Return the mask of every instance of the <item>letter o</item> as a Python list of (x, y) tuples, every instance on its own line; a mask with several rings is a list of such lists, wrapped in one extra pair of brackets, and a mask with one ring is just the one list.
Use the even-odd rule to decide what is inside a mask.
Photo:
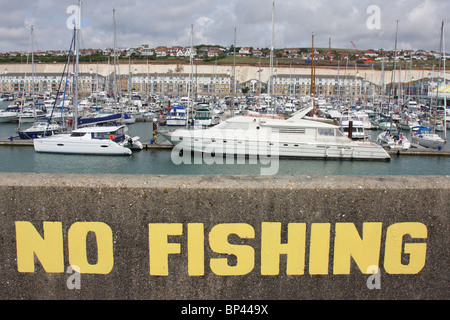
[[(75, 222), (70, 228), (68, 232), (68, 240), (69, 262), (72, 265), (76, 265), (80, 268), (80, 273), (101, 274), (108, 274), (112, 269), (114, 264), (113, 251), (113, 237), (111, 228), (106, 224), (102, 222)], [(97, 243), (97, 251), (98, 255), (96, 264), (90, 264), (87, 259), (86, 237), (89, 232), (95, 232)]]

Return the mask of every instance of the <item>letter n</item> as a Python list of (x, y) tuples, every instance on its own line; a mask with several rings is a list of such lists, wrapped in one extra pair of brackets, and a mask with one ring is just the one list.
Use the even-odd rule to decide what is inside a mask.
[(337, 223), (335, 226), (335, 238), (334, 255), (333, 274), (350, 274), (351, 257), (352, 257), (361, 271), (361, 272), (366, 273), (369, 266), (374, 265), (378, 265), (380, 253), (382, 223), (374, 222), (363, 223), (363, 236), (360, 238), (358, 231), (353, 223)]
[(43, 238), (31, 223), (26, 221), (15, 221), (16, 233), (17, 266), (19, 272), (35, 272), (35, 254), (41, 263), (45, 271), (49, 273), (64, 273), (63, 237), (62, 228), (62, 222), (43, 222)]

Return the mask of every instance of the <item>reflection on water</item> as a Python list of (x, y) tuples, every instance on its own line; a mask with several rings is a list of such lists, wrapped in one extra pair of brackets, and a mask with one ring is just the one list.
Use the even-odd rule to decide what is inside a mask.
[[(130, 156), (109, 156), (73, 155), (36, 153), (32, 147), (22, 147), (0, 146), (0, 171), (7, 172), (65, 173), (133, 174), (180, 174), (192, 175), (203, 174), (207, 175), (218, 174), (228, 175), (261, 174), (261, 168), (267, 168), (271, 165), (249, 164), (248, 158), (243, 165), (234, 160), (232, 164), (185, 164), (175, 165), (171, 159), (171, 150), (148, 150), (136, 151)], [(289, 175), (450, 175), (450, 162), (448, 157), (422, 156), (393, 156), (389, 162), (356, 161), (304, 160), (280, 159), (278, 165), (278, 174)], [(152, 123), (136, 123), (129, 126), (129, 134), (140, 136), (141, 142), (149, 142), (152, 137)], [(8, 137), (14, 134), (18, 124), (0, 123), (0, 137)], [(450, 144), (446, 144), (445, 149), (450, 150)], [(373, 131), (372, 136), (376, 135), (379, 131)], [(162, 141), (162, 137), (157, 138)]]
[[(232, 175), (255, 174), (261, 174), (261, 167), (268, 167), (268, 165), (250, 164), (246, 160), (245, 164), (216, 164), (210, 165), (204, 164), (185, 164), (175, 165), (171, 159), (171, 150), (144, 150), (135, 152), (130, 156), (109, 156), (73, 155), (36, 153), (32, 147), (14, 147), (2, 146), (0, 150), (2, 160), (0, 164), (0, 171), (7, 172), (65, 173), (131, 174), (183, 174), (190, 175), (203, 174), (207, 175), (214, 174)], [(301, 160), (280, 159), (278, 174), (293, 175), (450, 175), (450, 162), (447, 157), (413, 156), (393, 156), (390, 162)]]

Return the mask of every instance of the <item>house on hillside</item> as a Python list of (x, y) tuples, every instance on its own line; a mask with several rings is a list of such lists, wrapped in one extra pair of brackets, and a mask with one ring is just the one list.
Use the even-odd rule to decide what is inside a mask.
[(239, 54), (242, 55), (250, 55), (251, 53), (250, 48), (246, 47), (241, 47), (239, 51)]
[(253, 57), (262, 57), (263, 54), (261, 50), (258, 49), (254, 49), (252, 52)]
[(167, 55), (167, 47), (163, 46), (160, 46), (155, 49), (156, 57), (166, 57)]

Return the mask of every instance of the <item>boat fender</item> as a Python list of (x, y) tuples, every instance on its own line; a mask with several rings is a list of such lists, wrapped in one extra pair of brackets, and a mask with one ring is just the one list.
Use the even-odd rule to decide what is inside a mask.
[(115, 140), (115, 137), (112, 133), (109, 137), (110, 140)]

